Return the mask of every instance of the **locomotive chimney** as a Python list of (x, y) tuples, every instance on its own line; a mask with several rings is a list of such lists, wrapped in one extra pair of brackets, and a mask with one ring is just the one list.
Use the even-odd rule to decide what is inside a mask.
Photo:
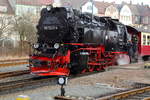
[(62, 6), (61, 1), (59, 0), (54, 0), (53, 5), (54, 7), (58, 7)]

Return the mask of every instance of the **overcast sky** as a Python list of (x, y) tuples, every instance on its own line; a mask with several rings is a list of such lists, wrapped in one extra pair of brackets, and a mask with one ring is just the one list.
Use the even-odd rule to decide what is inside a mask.
[(130, 3), (130, 1), (132, 1), (133, 4), (137, 4), (137, 3), (141, 4), (143, 2), (145, 4), (149, 5), (150, 7), (150, 0), (95, 0), (96, 1), (101, 1), (110, 2), (114, 2), (115, 1), (117, 3), (121, 3), (123, 1)]

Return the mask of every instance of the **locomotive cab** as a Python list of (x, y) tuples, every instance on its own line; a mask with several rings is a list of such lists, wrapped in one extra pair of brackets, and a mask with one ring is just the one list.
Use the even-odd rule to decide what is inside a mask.
[(106, 50), (109, 51), (119, 52), (122, 51), (126, 52), (127, 50), (127, 46), (128, 42), (130, 39), (130, 37), (127, 31), (126, 26), (115, 20), (110, 19), (106, 19), (108, 20), (107, 23), (108, 21), (107, 25), (108, 23), (107, 28), (108, 26), (107, 32), (105, 36), (105, 40)]
[(130, 26), (126, 26), (127, 28), (127, 30), (129, 34), (131, 39), (130, 38), (129, 45), (130, 45), (128, 51), (129, 55), (131, 59), (131, 62), (137, 62), (139, 54), (139, 50), (140, 40), (140, 32), (134, 28)]

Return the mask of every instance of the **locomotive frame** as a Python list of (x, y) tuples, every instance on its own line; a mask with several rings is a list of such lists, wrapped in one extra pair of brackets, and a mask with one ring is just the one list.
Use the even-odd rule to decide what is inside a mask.
[[(70, 46), (68, 45), (75, 46), (79, 46), (81, 47), (73, 51), (68, 50), (66, 54), (67, 55), (61, 56), (57, 56), (53, 58), (43, 57), (36, 56), (32, 56), (30, 63), (30, 69), (32, 73), (40, 76), (47, 76), (51, 75), (60, 76), (67, 76), (71, 73), (72, 74), (76, 74), (88, 72), (99, 71), (105, 70), (108, 66), (114, 65), (116, 62), (116, 57), (119, 57), (120, 54), (125, 55), (128, 53), (126, 52), (109, 52), (105, 51), (105, 47), (102, 45), (94, 45), (78, 43), (67, 43), (63, 45), (65, 45)], [(78, 59), (77, 57), (78, 61), (82, 61), (78, 67), (73, 67), (73, 65), (70, 65), (71, 61), (71, 55), (75, 55), (76, 53), (79, 58)], [(34, 60), (38, 60), (50, 62), (45, 66), (43, 65), (44, 66), (39, 65), (42, 67), (32, 67), (32, 61)], [(74, 59), (76, 58), (74, 57), (73, 57)]]

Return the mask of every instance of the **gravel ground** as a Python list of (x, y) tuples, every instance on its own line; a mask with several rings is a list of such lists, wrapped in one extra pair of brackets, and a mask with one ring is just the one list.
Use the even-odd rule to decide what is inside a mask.
[[(121, 66), (117, 66), (116, 65), (117, 69), (110, 70), (108, 71), (95, 74), (82, 77), (74, 78), (70, 80), (69, 81), (67, 86), (66, 87), (66, 95), (71, 95), (79, 97), (83, 97), (88, 96), (94, 97), (102, 95), (108, 93), (113, 92), (118, 90), (123, 89), (131, 88), (132, 86), (135, 82), (146, 83), (150, 84), (150, 69), (145, 69), (143, 68), (143, 64), (136, 64), (131, 66), (125, 67)], [(27, 95), (31, 97), (31, 100), (52, 100), (52, 97), (60, 94), (60, 90), (59, 92), (60, 86), (56, 85), (50, 85), (48, 86), (41, 87), (31, 90), (27, 90), (16, 93), (5, 95), (0, 96), (0, 100), (15, 100), (15, 98), (19, 95)]]
[[(84, 97), (93, 97), (97, 96), (96, 97), (104, 94), (114, 92), (118, 90), (118, 89), (113, 88), (108, 85), (106, 85), (98, 83), (92, 85), (88, 84), (90, 85), (78, 85), (80, 84), (74, 85), (70, 83), (69, 82), (67, 86), (65, 86), (66, 94), (67, 96)], [(19, 95), (28, 95), (31, 99), (32, 100), (53, 100), (53, 97), (59, 95), (60, 95), (60, 86), (56, 85), (54, 86), (47, 86), (39, 88), (33, 89), (34, 90), (22, 91), (17, 93), (6, 95), (0, 96), (0, 100), (15, 100), (15, 98)], [(72, 81), (71, 79), (70, 82)]]

